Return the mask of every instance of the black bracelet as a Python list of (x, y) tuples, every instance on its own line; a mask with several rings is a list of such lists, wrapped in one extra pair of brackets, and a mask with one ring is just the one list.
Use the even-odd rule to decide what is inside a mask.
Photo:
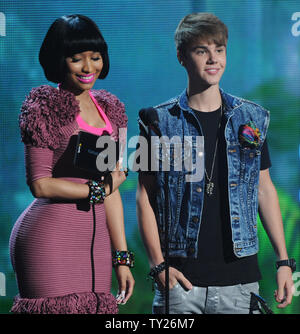
[(124, 172), (126, 179), (128, 177), (128, 173), (129, 173), (127, 168), (126, 170), (125, 168)]
[(163, 271), (165, 270), (165, 262), (162, 262), (151, 269), (148, 275), (153, 279), (155, 279), (157, 275), (158, 275)]
[(109, 187), (110, 191), (108, 195), (110, 195), (112, 193), (113, 187), (113, 181), (111, 173), (108, 173), (104, 178), (104, 183), (109, 185)]

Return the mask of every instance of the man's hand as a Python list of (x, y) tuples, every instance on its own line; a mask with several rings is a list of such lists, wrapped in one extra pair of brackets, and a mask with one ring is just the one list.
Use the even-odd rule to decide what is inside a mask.
[(290, 304), (292, 300), (294, 288), (291, 269), (287, 266), (282, 266), (278, 269), (277, 274), (277, 282), (278, 290), (275, 290), (274, 296), (276, 301), (280, 304), (277, 305), (278, 308), (284, 308)]
[[(181, 272), (176, 269), (172, 267), (169, 267), (169, 289), (171, 289), (178, 283), (179, 283), (187, 290), (191, 290), (193, 286), (192, 285), (189, 281)], [(157, 283), (163, 288), (165, 287), (165, 270), (158, 275)]]

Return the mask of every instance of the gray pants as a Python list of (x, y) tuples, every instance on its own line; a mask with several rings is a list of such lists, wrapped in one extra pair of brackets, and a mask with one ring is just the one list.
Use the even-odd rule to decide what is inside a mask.
[[(172, 314), (249, 314), (251, 293), (259, 294), (259, 286), (257, 281), (256, 283), (241, 284), (230, 286), (193, 287), (191, 291), (186, 291), (179, 283), (169, 290), (169, 313)], [(161, 314), (165, 313), (165, 295), (164, 291), (159, 290), (156, 285), (152, 311), (155, 314)], [(252, 313), (260, 313), (255, 311)]]

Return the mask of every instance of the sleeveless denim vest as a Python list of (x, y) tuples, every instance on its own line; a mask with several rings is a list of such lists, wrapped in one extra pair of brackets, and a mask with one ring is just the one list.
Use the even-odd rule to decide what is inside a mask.
[[(223, 111), (226, 118), (225, 134), (227, 154), (228, 174), (223, 176), (228, 178), (228, 196), (233, 248), (234, 254), (238, 257), (243, 257), (255, 254), (258, 250), (257, 224), (258, 202), (258, 189), (260, 166), (260, 156), (262, 145), (265, 139), (269, 122), (269, 112), (257, 104), (228, 94), (220, 89), (223, 106)], [(183, 162), (187, 155), (185, 150), (173, 152), (174, 148), (171, 144), (169, 154), (164, 153), (161, 145), (157, 148), (159, 167), (155, 172), (157, 183), (155, 212), (163, 253), (164, 251), (166, 207), (170, 209), (167, 215), (169, 219), (169, 255), (173, 256), (197, 258), (198, 238), (200, 228), (204, 196), (205, 178), (202, 170), (202, 178), (189, 182), (186, 176), (191, 174), (190, 170), (183, 169), (181, 170), (175, 169), (176, 159), (181, 158)], [(186, 89), (182, 94), (155, 107), (158, 116), (161, 135), (170, 138), (193, 138), (190, 153), (194, 165), (197, 160), (197, 152), (195, 148), (196, 136), (201, 136), (201, 125), (193, 111), (188, 105)], [(239, 129), (251, 121), (260, 132), (260, 141), (255, 147), (243, 147), (239, 138)], [(169, 205), (165, 206), (165, 179), (167, 173)], [(166, 173), (162, 168), (164, 160), (168, 160), (170, 167)], [(148, 129), (148, 135), (157, 137), (153, 130)], [(202, 162), (204, 167), (204, 155)]]

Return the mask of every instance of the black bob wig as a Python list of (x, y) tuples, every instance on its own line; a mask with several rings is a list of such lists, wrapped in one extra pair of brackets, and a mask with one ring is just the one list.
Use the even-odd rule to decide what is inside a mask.
[(47, 79), (48, 80), (55, 83), (62, 83), (67, 73), (66, 63), (65, 59), (77, 53), (88, 51), (100, 52), (103, 60), (103, 68), (99, 76), (99, 79), (104, 79), (107, 75), (109, 71), (109, 58), (107, 45), (97, 25), (88, 17), (78, 14), (71, 14), (73, 15), (63, 16), (55, 20), (50, 27), (45, 37), (39, 52), (39, 60)]

